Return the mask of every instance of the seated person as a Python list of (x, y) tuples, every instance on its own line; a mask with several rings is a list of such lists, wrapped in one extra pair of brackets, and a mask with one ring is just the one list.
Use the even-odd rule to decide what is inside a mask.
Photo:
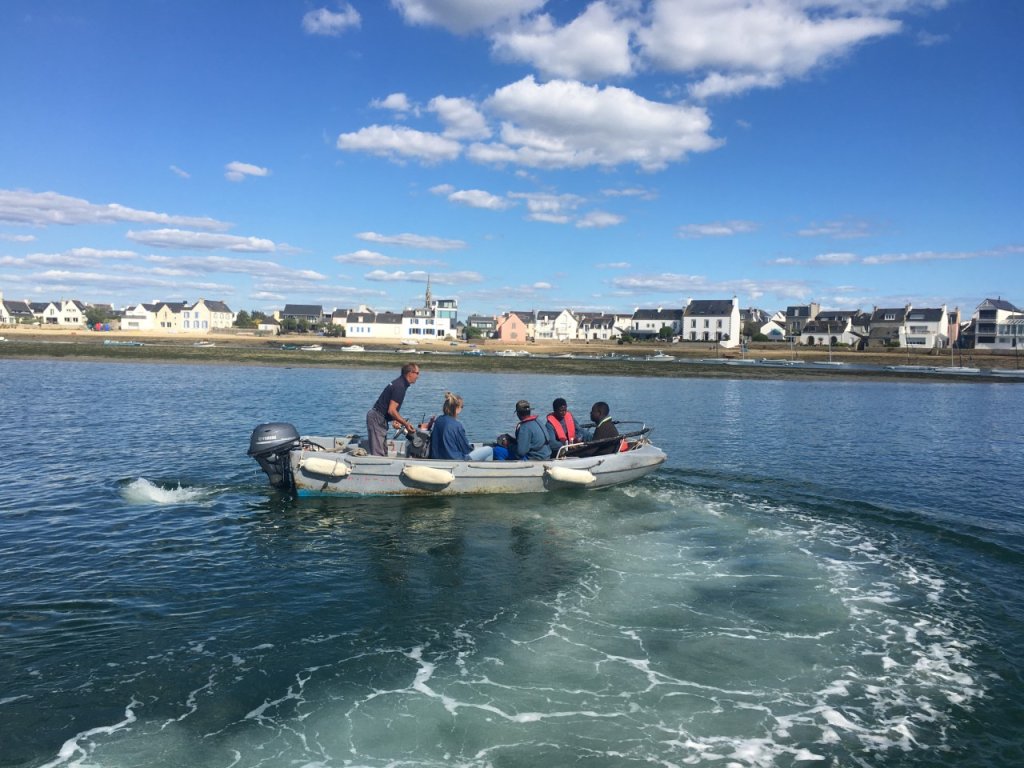
[(551, 452), (544, 429), (536, 416), (531, 415), (531, 407), (529, 401), (521, 400), (516, 403), (516, 414), (519, 421), (515, 431), (515, 441), (510, 448), (510, 458), (521, 460), (542, 460), (551, 458)]
[(580, 439), (578, 427), (572, 414), (568, 411), (566, 399), (557, 397), (552, 404), (552, 412), (547, 415), (544, 424), (548, 445), (554, 457), (562, 447), (576, 442)]
[(484, 461), (493, 459), (492, 450), (488, 445), (473, 449), (467, 438), (464, 426), (457, 418), (463, 407), (464, 402), (462, 396), (446, 391), (442, 409), (444, 414), (435, 420), (430, 435), (430, 457), (436, 459)]
[[(587, 443), (578, 449), (572, 450), (571, 455), (581, 457), (595, 456), (615, 453), (620, 450), (621, 441), (612, 439), (619, 435), (618, 431), (610, 416), (609, 405), (601, 400), (593, 404), (590, 414), (591, 419), (595, 425), (594, 431), (586, 437)], [(595, 444), (594, 441), (600, 441)]]

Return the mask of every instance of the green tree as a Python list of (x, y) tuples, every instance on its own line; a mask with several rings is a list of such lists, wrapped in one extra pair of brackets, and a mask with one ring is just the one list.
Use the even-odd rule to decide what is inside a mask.
[(238, 328), (254, 328), (256, 325), (251, 316), (245, 310), (241, 310), (237, 313), (234, 326)]
[(85, 312), (86, 323), (88, 327), (92, 328), (99, 324), (103, 324), (109, 320), (109, 313), (104, 307), (88, 306)]
[(468, 340), (473, 340), (481, 338), (484, 332), (479, 328), (472, 326), (467, 325), (465, 328), (465, 338)]

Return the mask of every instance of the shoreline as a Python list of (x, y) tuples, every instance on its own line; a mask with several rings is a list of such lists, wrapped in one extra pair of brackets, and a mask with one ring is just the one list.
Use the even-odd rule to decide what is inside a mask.
[[(684, 378), (925, 381), (1022, 383), (1024, 375), (989, 373), (990, 368), (1012, 368), (1015, 358), (998, 355), (971, 356), (971, 366), (980, 372), (958, 370), (950, 365), (950, 358), (935, 354), (906, 354), (906, 350), (876, 354), (799, 348), (796, 361), (790, 348), (754, 347), (744, 359), (734, 350), (716, 350), (720, 356), (712, 357), (708, 346), (649, 343), (542, 343), (512, 346), (489, 340), (474, 347), (484, 354), (464, 354), (474, 348), (464, 342), (434, 342), (411, 346), (392, 344), (369, 346), (362, 352), (341, 352), (353, 341), (319, 337), (264, 337), (223, 334), (196, 337), (48, 330), (4, 330), (0, 344), (0, 359), (31, 359), (232, 365), (276, 367), (392, 368), (413, 360), (427, 369), (497, 373), (530, 373)], [(323, 352), (281, 348), (282, 344), (302, 345), (309, 343), (323, 344)], [(527, 350), (529, 355), (502, 356), (493, 353), (508, 350)], [(142, 341), (141, 345), (106, 345), (104, 341)], [(676, 360), (644, 359), (659, 352), (668, 354)], [(211, 342), (212, 346), (195, 347), (197, 341)]]

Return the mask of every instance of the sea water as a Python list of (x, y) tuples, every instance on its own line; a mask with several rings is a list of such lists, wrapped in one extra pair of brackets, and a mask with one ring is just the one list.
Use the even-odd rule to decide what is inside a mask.
[(261, 421), (289, 421), (308, 434), (363, 432), (365, 411), (396, 370), (304, 369), (27, 361), (0, 363), (0, 765), (121, 767), (520, 766), (1017, 766), (1023, 764), (1024, 511), (1022, 389), (1014, 384), (668, 379), (433, 373), (425, 355), (402, 412), (415, 420), (438, 412), (446, 389), (464, 395), (463, 420), (472, 441), (512, 429), (514, 402), (527, 397), (542, 415), (559, 395), (581, 419), (595, 400), (609, 401), (614, 418), (645, 422), (670, 459), (657, 473), (628, 486), (593, 493), (455, 498), (293, 499), (272, 490), (246, 451), (250, 430)]

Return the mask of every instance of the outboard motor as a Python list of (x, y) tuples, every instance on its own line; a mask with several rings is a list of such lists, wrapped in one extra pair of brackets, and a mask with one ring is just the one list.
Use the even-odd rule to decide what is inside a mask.
[(292, 483), (289, 455), (289, 451), (299, 444), (300, 436), (293, 424), (279, 423), (258, 424), (251, 435), (248, 455), (254, 458), (267, 475), (272, 487), (282, 489), (290, 488)]

